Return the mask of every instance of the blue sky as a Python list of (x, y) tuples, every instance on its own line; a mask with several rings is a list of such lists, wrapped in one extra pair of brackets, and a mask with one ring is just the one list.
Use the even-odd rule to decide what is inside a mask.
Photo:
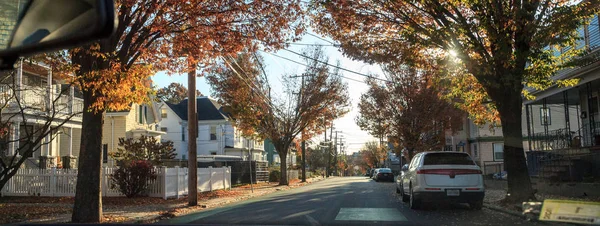
[[(362, 93), (366, 92), (368, 88), (366, 84), (348, 79), (343, 79), (348, 85), (352, 108), (350, 112), (343, 117), (338, 119), (334, 123), (334, 131), (342, 131), (337, 135), (344, 138), (347, 153), (358, 152), (364, 143), (376, 139), (360, 129), (353, 120), (358, 114), (357, 105)], [(261, 52), (266, 64), (266, 69), (269, 76), (269, 81), (274, 90), (281, 89), (281, 78), (283, 75), (298, 74), (303, 72), (305, 67), (287, 60), (276, 57), (272, 55)], [(334, 65), (338, 59), (341, 67), (364, 74), (374, 74), (378, 76), (382, 76), (381, 68), (377, 65), (371, 65), (356, 61), (351, 60), (343, 55), (337, 47), (329, 46), (323, 46), (325, 53), (329, 58), (329, 63)], [(183, 84), (187, 87), (187, 74), (179, 74), (169, 75), (163, 72), (160, 72), (153, 76), (153, 83), (158, 87), (166, 87), (172, 82), (177, 82)], [(325, 38), (318, 38), (311, 35), (305, 35), (301, 40), (295, 43), (308, 44), (319, 44), (330, 45), (331, 39)], [(210, 96), (213, 92), (203, 76), (197, 79), (197, 89), (205, 95)], [(302, 57), (284, 50), (280, 50), (274, 54), (300, 62), (304, 62)], [(363, 81), (365, 77), (348, 72), (341, 71), (343, 76), (356, 80)], [(297, 45), (291, 45), (288, 49), (296, 52), (300, 52), (307, 46)], [(324, 137), (321, 135), (314, 139), (317, 143)], [(309, 31), (309, 34), (315, 34)], [(329, 136), (329, 129), (327, 135)]]

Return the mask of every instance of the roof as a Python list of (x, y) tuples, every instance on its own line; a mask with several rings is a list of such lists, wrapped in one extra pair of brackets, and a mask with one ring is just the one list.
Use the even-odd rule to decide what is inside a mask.
[[(215, 100), (207, 97), (199, 97), (196, 102), (197, 106), (196, 105), (197, 111), (197, 121), (208, 120), (225, 120), (230, 119), (224, 111), (222, 106)], [(188, 111), (187, 113), (188, 105), (188, 100), (186, 99), (177, 104), (173, 104), (167, 103), (168, 106), (183, 120), (187, 120), (188, 116)]]

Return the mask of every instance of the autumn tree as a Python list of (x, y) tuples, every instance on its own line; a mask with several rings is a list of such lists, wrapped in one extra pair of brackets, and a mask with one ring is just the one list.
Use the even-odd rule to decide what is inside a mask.
[(387, 154), (387, 150), (376, 142), (377, 141), (370, 141), (365, 143), (360, 152), (361, 154), (362, 161), (371, 168), (377, 168), (381, 167), (383, 162), (386, 160)]
[[(463, 122), (464, 113), (456, 108), (452, 103), (443, 98), (448, 89), (433, 83), (438, 75), (436, 66), (431, 65), (426, 69), (418, 69), (404, 65), (389, 65), (384, 67), (386, 81), (371, 79), (367, 80), (369, 87), (368, 91), (362, 95), (359, 104), (359, 118), (372, 124), (383, 123), (389, 126), (388, 140), (394, 144), (398, 157), (403, 149), (407, 150), (406, 156), (408, 161), (418, 152), (441, 150), (445, 143), (445, 130), (455, 132)], [(376, 108), (379, 113), (372, 116), (372, 108)]]
[(306, 150), (306, 160), (307, 164), (313, 172), (318, 169), (322, 169), (326, 167), (327, 165), (327, 151), (326, 151), (318, 146), (314, 147), (307, 147)]
[[(176, 104), (180, 103), (183, 100), (187, 98), (187, 94), (188, 90), (184, 85), (176, 82), (172, 82), (166, 87), (161, 88), (156, 91), (156, 96), (158, 99), (167, 103)], [(196, 96), (202, 96), (202, 93), (200, 91), (196, 90)]]
[(72, 218), (72, 222), (102, 222), (101, 190), (102, 136), (103, 113), (108, 110), (116, 111), (129, 108), (131, 103), (149, 101), (148, 94), (150, 90), (148, 80), (153, 73), (163, 70), (170, 72), (194, 72), (199, 65), (208, 65), (220, 56), (235, 54), (244, 48), (249, 49), (265, 48), (274, 49), (283, 47), (285, 43), (296, 39), (296, 35), (302, 32), (303, 26), (299, 22), (303, 14), (299, 1), (277, 0), (265, 1), (261, 0), (255, 1), (234, 0), (230, 1), (208, 1), (152, 0), (148, 1), (128, 0), (117, 0), (116, 4), (118, 25), (112, 37), (81, 48), (50, 55), (53, 64), (75, 74), (74, 83), (83, 91), (84, 107), (82, 130), (81, 149), (75, 200)]
[[(293, 145), (293, 141), (304, 131), (303, 139), (309, 139), (324, 128), (323, 120), (330, 122), (346, 113), (349, 104), (347, 86), (342, 81), (338, 70), (331, 70), (326, 64), (320, 63), (328, 61), (321, 48), (315, 47), (304, 52), (313, 59), (306, 59), (307, 67), (303, 74), (305, 82), (303, 87), (297, 81), (286, 74), (283, 78), (283, 95), (271, 96), (271, 88), (259, 57), (254, 54), (239, 54), (236, 59), (224, 59), (220, 67), (215, 69), (207, 78), (214, 90), (214, 94), (222, 104), (229, 106), (240, 128), (250, 135), (255, 133), (272, 141), (281, 159), (287, 159), (288, 151)], [(280, 168), (281, 176), (280, 185), (287, 185), (287, 163), (282, 161)]]
[(475, 1), (440, 1), (436, 0), (416, 1), (363, 1), (359, 0), (345, 1), (314, 0), (312, 5), (315, 11), (314, 18), (320, 32), (327, 34), (339, 42), (345, 54), (353, 58), (373, 62), (396, 62), (417, 63), (423, 59), (438, 59), (451, 57), (456, 59), (455, 63), (478, 82), (499, 114), (504, 138), (504, 165), (509, 175), (508, 184), (509, 201), (524, 201), (534, 196), (526, 165), (522, 142), (521, 114), (523, 89), (525, 85), (538, 89), (563, 81), (553, 81), (549, 79), (561, 66), (556, 64), (565, 59), (554, 57), (555, 48), (562, 48), (563, 56), (575, 56), (576, 48), (563, 48), (561, 47), (575, 47), (577, 36), (576, 29), (589, 22), (588, 18), (598, 11), (598, 1), (567, 1), (559, 0), (537, 1), (501, 1), (497, 0)]

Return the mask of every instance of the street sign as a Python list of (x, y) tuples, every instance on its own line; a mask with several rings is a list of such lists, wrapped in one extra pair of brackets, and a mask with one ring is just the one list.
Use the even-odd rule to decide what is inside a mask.
[(566, 200), (545, 200), (542, 207), (540, 216), (538, 220), (545, 221), (553, 221), (574, 223), (587, 224), (600, 225), (600, 202), (590, 202)]

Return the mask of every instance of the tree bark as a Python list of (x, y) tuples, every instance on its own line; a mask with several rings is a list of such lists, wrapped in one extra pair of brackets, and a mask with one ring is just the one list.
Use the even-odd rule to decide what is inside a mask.
[(90, 104), (96, 102), (92, 93), (84, 91), (84, 104), (81, 135), (81, 146), (78, 165), (78, 170), (75, 199), (72, 216), (72, 222), (77, 223), (102, 223), (102, 191), (101, 187), (102, 169), (102, 139), (97, 137), (102, 135), (103, 127), (104, 112), (96, 112), (90, 110)]
[(289, 185), (289, 182), (287, 176), (287, 151), (280, 151), (279, 153), (281, 161), (280, 168), (281, 177), (280, 180), (279, 185)]
[(492, 98), (496, 97), (498, 99), (493, 99), (497, 106), (501, 121), (504, 143), (504, 167), (508, 175), (508, 182), (507, 201), (512, 202), (528, 201), (534, 195), (526, 163), (523, 145), (523, 140), (521, 120), (522, 114), (521, 107), (522, 109), (521, 85), (519, 84), (517, 89), (506, 89), (494, 93), (497, 95), (490, 95)]

